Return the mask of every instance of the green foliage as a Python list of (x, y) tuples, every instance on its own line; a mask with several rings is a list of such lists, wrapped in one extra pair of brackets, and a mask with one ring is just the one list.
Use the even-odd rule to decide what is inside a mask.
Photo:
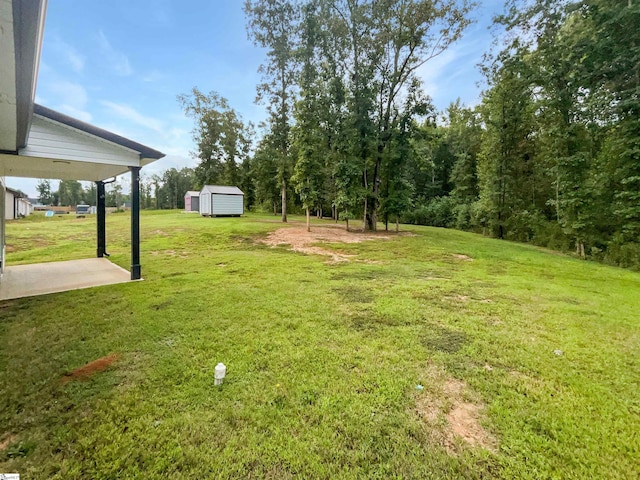
[(296, 75), (297, 67), (295, 47), (298, 40), (299, 9), (297, 3), (290, 0), (246, 0), (244, 9), (248, 20), (247, 27), (248, 34), (255, 44), (267, 50), (267, 62), (260, 67), (262, 82), (257, 87), (257, 102), (266, 102), (269, 114), (268, 125), (268, 133), (262, 141), (272, 144), (270, 149), (274, 157), (277, 173), (277, 180), (281, 195), (281, 205), (282, 221), (287, 222), (287, 211), (289, 182), (296, 156), (291, 148), (291, 129), (293, 104), (295, 97)]
[(60, 180), (58, 188), (58, 201), (59, 205), (68, 206), (74, 206), (83, 203), (84, 198), (82, 185), (79, 181), (73, 180)]
[[(285, 212), (302, 208), (321, 213), (331, 205), (334, 217), (363, 220), (365, 229), (377, 229), (378, 222), (404, 218), (411, 222), (454, 227), (575, 252), (579, 255), (627, 265), (620, 252), (632, 252), (621, 247), (626, 243), (635, 244), (640, 234), (640, 106), (637, 93), (640, 84), (639, 5), (635, 2), (607, 2), (603, 0), (530, 1), (509, 0), (496, 25), (503, 30), (482, 66), (488, 83), (479, 106), (467, 109), (457, 100), (442, 114), (434, 114), (416, 71), (459, 39), (471, 20), (470, 2), (418, 0), (250, 0), (245, 2), (248, 36), (266, 52), (257, 98), (268, 106), (269, 117), (254, 153), (249, 159), (248, 148), (211, 147), (205, 159), (196, 172), (199, 178), (224, 178), (242, 185), (248, 204), (260, 210)], [(208, 100), (215, 111), (211, 138), (237, 139), (236, 144), (247, 145), (248, 130), (241, 135), (229, 134), (221, 125), (237, 121), (225, 100), (215, 94)], [(194, 90), (193, 96), (180, 99), (191, 115), (202, 111), (195, 100), (206, 106), (206, 97)]]
[(184, 209), (184, 197), (187, 191), (192, 190), (199, 190), (198, 169), (195, 170), (185, 167), (179, 170), (172, 168), (168, 169), (160, 176), (155, 175), (152, 179), (155, 187), (155, 196), (156, 204), (155, 208), (164, 209)]
[(241, 116), (230, 107), (226, 99), (213, 91), (206, 95), (194, 87), (190, 94), (183, 94), (178, 96), (178, 100), (187, 115), (193, 118), (196, 122), (196, 126), (193, 132), (193, 137), (198, 149), (193, 155), (201, 161), (195, 169), (195, 184), (199, 188), (206, 184), (217, 184), (239, 186), (242, 181), (239, 166), (247, 158), (251, 145), (252, 127), (251, 123), (245, 125)]
[(38, 193), (38, 199), (42, 204), (47, 205), (57, 204), (57, 198), (54, 197), (54, 194), (51, 189), (51, 181), (47, 179), (40, 179), (37, 184), (36, 189)]
[(446, 196), (442, 197), (435, 197), (426, 204), (406, 213), (402, 219), (407, 223), (422, 225), (428, 225), (438, 227), (454, 227), (457, 219), (456, 206), (454, 201), (451, 197)]

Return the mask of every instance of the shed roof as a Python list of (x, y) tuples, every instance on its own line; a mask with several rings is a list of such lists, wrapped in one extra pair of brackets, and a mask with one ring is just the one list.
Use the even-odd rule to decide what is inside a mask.
[(185, 197), (195, 197), (200, 195), (200, 192), (198, 191), (187, 191), (185, 195)]
[(238, 195), (245, 195), (238, 187), (232, 186), (205, 185), (201, 191), (206, 191), (213, 194)]
[(22, 198), (27, 198), (27, 196), (24, 192), (8, 187), (5, 188), (6, 192), (11, 194), (15, 197)]

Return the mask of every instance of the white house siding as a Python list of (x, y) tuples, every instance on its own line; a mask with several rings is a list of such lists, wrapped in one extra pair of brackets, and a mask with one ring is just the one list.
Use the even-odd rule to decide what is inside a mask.
[(14, 205), (15, 203), (13, 194), (3, 188), (4, 192), (4, 219), (9, 220), (14, 220)]
[(29, 201), (27, 199), (23, 198), (18, 198), (20, 199), (16, 199), (17, 203), (17, 213), (19, 217), (25, 217), (29, 215), (33, 212), (33, 207)]
[(96, 163), (111, 164), (127, 166), (140, 166), (140, 156), (138, 152), (119, 145), (114, 144), (105, 140), (98, 139), (94, 136), (68, 126), (60, 124), (40, 116), (34, 115), (30, 132), (28, 146), (20, 151), (20, 155), (26, 156), (67, 160), (88, 161)]
[(243, 215), (243, 195), (236, 195), (212, 194), (213, 204), (213, 215)]

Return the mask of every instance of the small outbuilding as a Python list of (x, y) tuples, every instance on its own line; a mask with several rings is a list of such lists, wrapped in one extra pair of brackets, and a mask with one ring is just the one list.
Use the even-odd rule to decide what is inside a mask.
[(187, 191), (184, 198), (185, 211), (190, 213), (191, 212), (199, 212), (199, 201), (200, 191)]
[(26, 217), (33, 212), (33, 207), (29, 201), (28, 196), (19, 191), (7, 187), (5, 190), (5, 197), (4, 201), (5, 211), (5, 219), (10, 220)]
[(205, 185), (200, 193), (199, 200), (199, 210), (201, 215), (213, 217), (220, 216), (241, 216), (244, 212), (244, 193), (238, 188), (234, 186), (227, 186)]

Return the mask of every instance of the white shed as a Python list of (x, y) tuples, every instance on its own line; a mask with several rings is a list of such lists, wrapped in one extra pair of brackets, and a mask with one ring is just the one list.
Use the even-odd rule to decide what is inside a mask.
[(4, 202), (5, 210), (5, 219), (10, 220), (25, 217), (31, 214), (33, 210), (33, 208), (26, 195), (19, 191), (7, 187), (4, 194), (5, 198)]
[(205, 185), (200, 193), (199, 201), (200, 215), (213, 217), (218, 216), (241, 216), (244, 212), (244, 194), (239, 188), (232, 186), (225, 186)]
[(199, 212), (199, 199), (200, 191), (187, 191), (184, 198), (185, 212)]

